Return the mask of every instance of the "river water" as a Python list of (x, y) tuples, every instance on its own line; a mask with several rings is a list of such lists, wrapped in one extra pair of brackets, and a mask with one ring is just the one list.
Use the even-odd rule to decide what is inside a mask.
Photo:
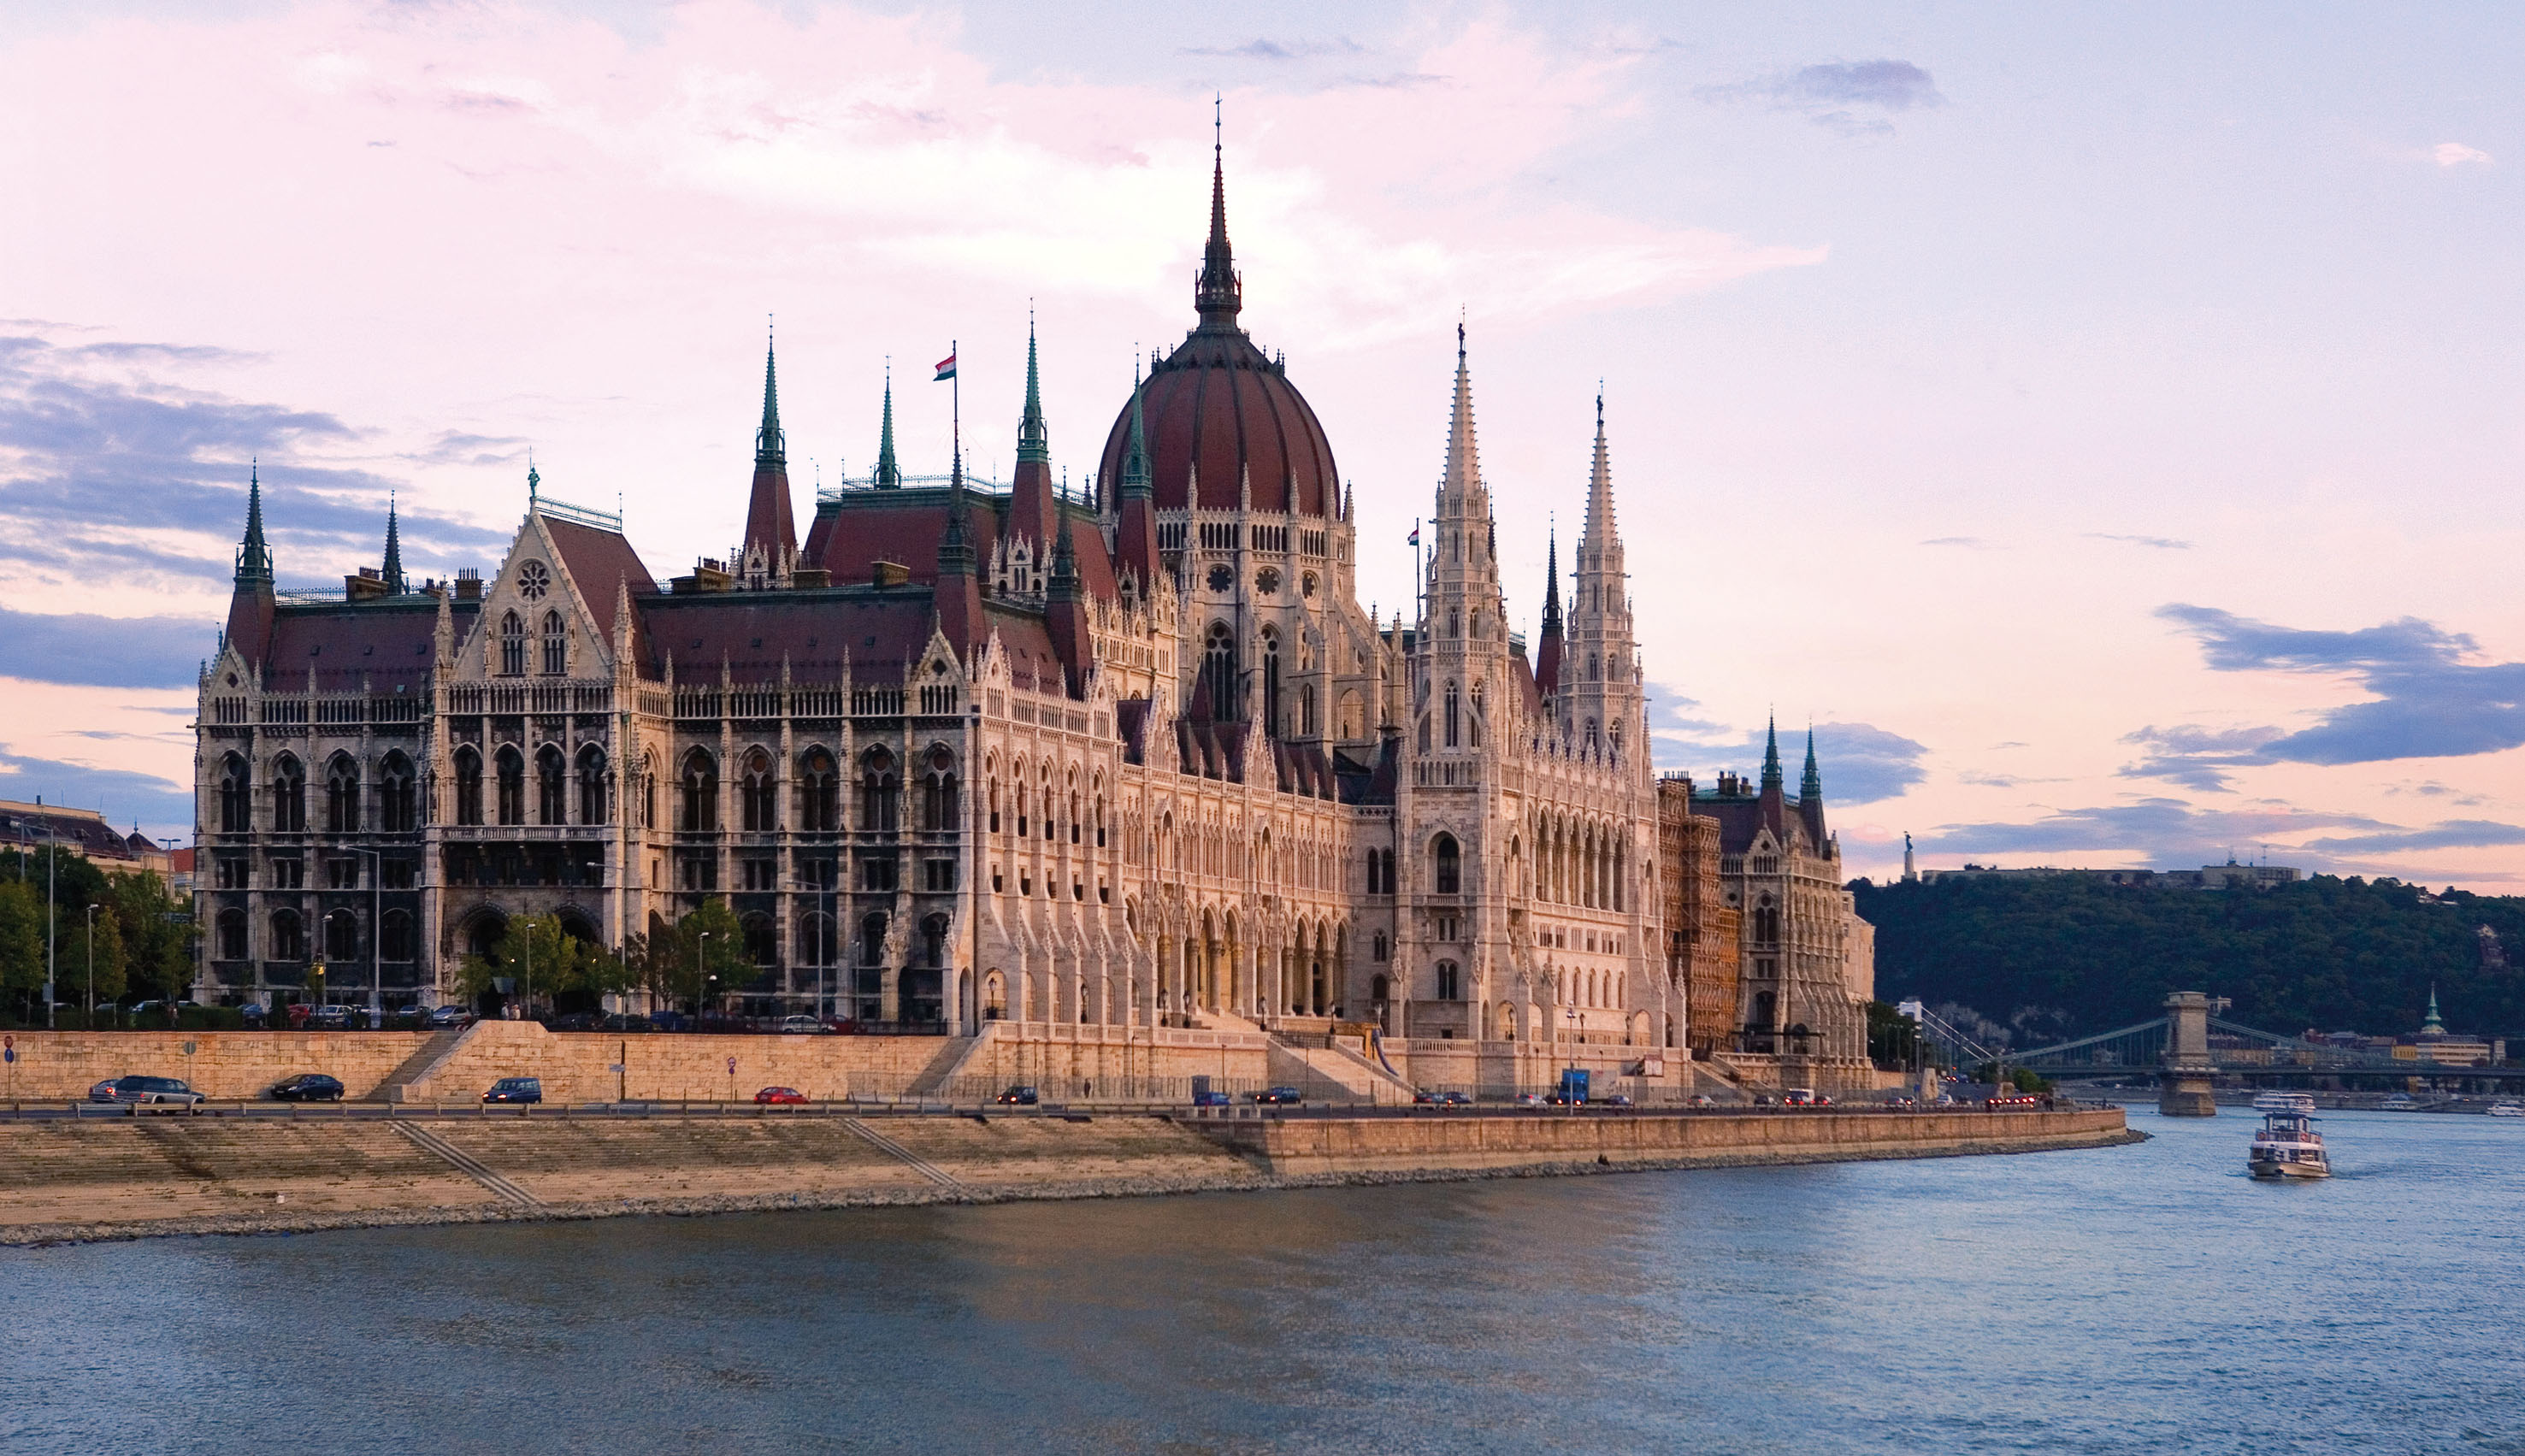
[(2324, 1121), (2342, 1176), (2315, 1186), (2254, 1184), (2241, 1173), (2252, 1118), (2233, 1111), (2210, 1122), (2133, 1115), (2147, 1145), (2021, 1156), (963, 1208), (801, 1213), (178, 1239), (0, 1252), (0, 1450), (42, 1452), (592, 1452), (920, 1451), (2474, 1452), (2525, 1452), (2525, 1120), (2344, 1112)]

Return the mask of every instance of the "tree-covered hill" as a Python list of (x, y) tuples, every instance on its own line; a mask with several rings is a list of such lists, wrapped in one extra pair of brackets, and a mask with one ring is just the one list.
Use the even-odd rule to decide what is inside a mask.
[[(1877, 995), (1886, 1002), (1916, 995), (1930, 1004), (1957, 1003), (2013, 1028), (2017, 1046), (2113, 1029), (2160, 1014), (2162, 997), (2173, 990), (2201, 990), (2234, 999), (2229, 1018), (2274, 1032), (2320, 1030), (2401, 1035), (2418, 1029), (2433, 983), (2450, 1031), (2525, 1039), (2525, 898), (2431, 893), (2397, 881), (2322, 877), (2259, 892), (2126, 886), (2067, 875), (2035, 879), (1956, 876), (1927, 883), (1853, 884), (1858, 913), (1877, 927)], [(2511, 965), (2486, 965), (2478, 927), (2495, 929)]]

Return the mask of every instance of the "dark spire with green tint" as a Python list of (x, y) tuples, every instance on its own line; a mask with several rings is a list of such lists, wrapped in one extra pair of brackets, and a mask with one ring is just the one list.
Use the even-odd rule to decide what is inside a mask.
[(400, 551), (397, 513), (394, 499), (390, 493), (389, 511), (381, 572), (390, 595), (403, 595), (408, 590)]
[(1131, 403), (1131, 429), (1121, 468), (1120, 497), (1124, 500), (1151, 498), (1153, 489), (1150, 461), (1145, 436), (1142, 380), (1135, 361), (1134, 385)]
[(273, 579), (272, 556), (266, 539), (259, 483), (259, 461), (250, 461), (249, 520), (236, 558), (235, 580), (240, 586), (254, 581), (269, 585)]
[(767, 342), (766, 381), (762, 419), (758, 432), (757, 465), (776, 464), (785, 466), (785, 440), (779, 423), (776, 397), (776, 364), (771, 344)]
[(1775, 715), (1767, 731), (1766, 749), (1760, 782), (1762, 788), (1768, 790), (1780, 788), (1784, 781), (1784, 774), (1777, 745)]
[(887, 368), (883, 402), (880, 445), (872, 484), (879, 489), (893, 490), (901, 488), (902, 478), (897, 457), (892, 410), (889, 361)]
[(1809, 727), (1801, 789), (1801, 799), (1819, 799), (1822, 792), (1816, 755), (1813, 729)]
[(1025, 399), (1020, 424), (1016, 459), (1019, 463), (1049, 463), (1048, 438), (1041, 403), (1036, 336), (1033, 320), (1030, 315)]

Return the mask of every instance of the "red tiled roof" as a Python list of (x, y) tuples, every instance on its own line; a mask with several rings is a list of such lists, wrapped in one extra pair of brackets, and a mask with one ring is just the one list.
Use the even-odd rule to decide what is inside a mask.
[[(1285, 376), (1243, 333), (1202, 331), (1192, 335), (1154, 370), (1142, 389), (1141, 402), (1156, 503), (1162, 509), (1186, 509), (1194, 468), (1198, 465), (1200, 508), (1218, 510), (1238, 508), (1241, 480), (1250, 473), (1254, 509), (1326, 515), (1339, 504), (1339, 476), (1326, 435), (1312, 409)], [(1109, 493), (1118, 488), (1130, 433), (1131, 403), (1125, 399), (1102, 451), (1099, 479)]]
[[(367, 691), (374, 695), (425, 694), (432, 667), (437, 600), (425, 594), (318, 607), (283, 607), (275, 613), (264, 667), (266, 688), (278, 692), (306, 692), (311, 667), (318, 693), (334, 694)], [(478, 607), (459, 604), (457, 633), (461, 640)]]

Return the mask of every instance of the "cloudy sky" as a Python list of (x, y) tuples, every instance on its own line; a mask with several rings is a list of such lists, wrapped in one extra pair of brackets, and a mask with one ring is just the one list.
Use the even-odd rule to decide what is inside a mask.
[(1857, 872), (1885, 874), (1909, 830), (1927, 862), (2195, 865), (2228, 855), (2500, 890), (2525, 874), (2525, 622), (2518, 611), (2519, 341), (2520, 15), (2503, 7), (1434, 4), (1368, 15), (1354, 5), (230, 4), (0, 8), (0, 796), (86, 803), (156, 830), (186, 830), (191, 677), (222, 616), (249, 458), (261, 458), (283, 584), (318, 585), (375, 558), (390, 492), (417, 571), (492, 564), (519, 513), (530, 448), (554, 496), (614, 508), (661, 575), (739, 529), (767, 315), (775, 315), (796, 479), (866, 471), (889, 357), (910, 469), (944, 467), (949, 412), (926, 366), (961, 339), (977, 468), (1007, 474), (1030, 304), (1040, 320), (1055, 455), (1082, 482), (1141, 351), (1180, 337), (1205, 217), (1213, 94), (1223, 93), (1232, 220), (1252, 326), (1322, 414), (1362, 509), (1363, 595), (1394, 607), (1441, 461), (1456, 317), (1468, 318), (1484, 458), (1530, 626), (1552, 514), (1573, 531), (1601, 377), (1665, 765), (1752, 769), (1766, 714), (1820, 739), (1828, 796)]

